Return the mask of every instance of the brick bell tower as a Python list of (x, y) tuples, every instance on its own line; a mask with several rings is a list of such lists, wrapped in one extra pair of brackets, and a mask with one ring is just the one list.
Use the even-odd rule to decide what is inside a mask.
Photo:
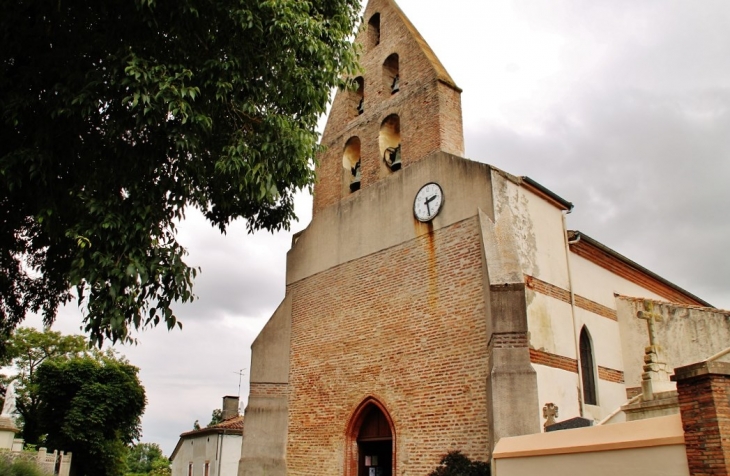
[(361, 47), (362, 75), (353, 79), (358, 89), (341, 91), (336, 94), (322, 139), (326, 150), (319, 158), (318, 181), (314, 189), (313, 215), (332, 204), (355, 197), (358, 191), (384, 179), (434, 152), (441, 151), (463, 157), (464, 147), (460, 90), (420, 34), (393, 0), (370, 0), (364, 15), (365, 24), (355, 40)]

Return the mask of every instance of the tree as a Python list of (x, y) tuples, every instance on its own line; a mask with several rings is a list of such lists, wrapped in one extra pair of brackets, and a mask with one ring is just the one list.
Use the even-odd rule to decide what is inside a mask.
[(12, 377), (5, 377), (6, 382), (12, 379), (17, 379), (16, 398), (16, 405), (21, 421), (19, 422), (24, 440), (30, 444), (38, 444), (42, 434), (40, 430), (38, 417), (39, 397), (36, 379), (36, 371), (41, 364), (51, 358), (78, 356), (88, 350), (87, 340), (83, 336), (75, 335), (65, 335), (47, 329), (41, 332), (33, 328), (17, 328), (7, 343), (7, 364), (12, 366), (15, 373)]
[(164, 456), (161, 449), (157, 443), (140, 443), (131, 447), (127, 456), (127, 476), (133, 475), (146, 475), (154, 471), (159, 471), (169, 468), (170, 464), (169, 460)]
[(129, 339), (129, 331), (164, 321), (170, 329), (178, 323), (170, 303), (193, 300), (192, 283), (197, 271), (184, 262), (185, 249), (177, 242), (175, 225), (188, 206), (197, 207), (223, 232), (233, 219), (244, 218), (250, 230), (287, 228), (293, 217), (293, 193), (314, 183), (313, 162), (317, 148), (316, 119), (325, 112), (331, 87), (346, 84), (342, 77), (356, 71), (356, 55), (350, 41), (359, 14), (360, 0), (241, 0), (237, 1), (151, 0), (92, 2), (69, 0), (54, 3), (16, 0), (3, 2), (0, 29), (0, 223), (0, 335), (8, 336), (29, 311), (42, 312), (47, 325), (54, 320), (58, 307), (77, 295), (85, 317), (85, 329), (94, 343)]
[(459, 451), (450, 451), (441, 459), (440, 464), (436, 469), (429, 474), (429, 476), (489, 476), (491, 473), (491, 469), (488, 463), (477, 461), (473, 461)]
[(102, 354), (98, 352), (93, 356), (49, 359), (37, 369), (37, 381), (41, 403), (39, 409), (42, 430), (47, 434), (46, 444), (50, 447), (73, 452), (72, 468), (76, 476), (121, 476), (125, 473), (127, 446), (140, 436), (140, 419), (146, 404), (145, 392), (138, 378), (138, 369), (110, 353)]
[(211, 415), (211, 419), (208, 425), (209, 427), (217, 424), (222, 422), (223, 418), (222, 409), (214, 409)]

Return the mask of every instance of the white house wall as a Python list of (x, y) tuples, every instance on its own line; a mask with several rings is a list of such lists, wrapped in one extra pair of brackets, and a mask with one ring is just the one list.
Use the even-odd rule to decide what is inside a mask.
[(240, 458), (242, 445), (242, 435), (225, 435), (222, 439), (221, 466), (220, 465), (221, 470), (218, 476), (236, 476), (238, 473), (238, 466)]
[[(197, 437), (186, 437), (175, 455), (171, 465), (172, 476), (188, 476), (188, 465), (193, 462), (193, 476), (205, 476), (205, 463), (209, 462), (209, 476), (235, 476), (238, 471), (238, 465), (240, 457), (242, 436), (238, 435), (208, 433)], [(219, 457), (222, 464), (219, 471)]]

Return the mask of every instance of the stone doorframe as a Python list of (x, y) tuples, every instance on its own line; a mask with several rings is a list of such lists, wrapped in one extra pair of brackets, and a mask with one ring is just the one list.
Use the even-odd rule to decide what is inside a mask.
[(345, 431), (346, 442), (345, 447), (345, 461), (344, 476), (358, 476), (358, 437), (363, 422), (368, 413), (369, 409), (374, 406), (380, 410), (385, 417), (389, 425), (392, 437), (392, 474), (396, 476), (396, 435), (395, 426), (389, 412), (379, 399), (373, 396), (368, 396), (362, 401), (352, 413)]

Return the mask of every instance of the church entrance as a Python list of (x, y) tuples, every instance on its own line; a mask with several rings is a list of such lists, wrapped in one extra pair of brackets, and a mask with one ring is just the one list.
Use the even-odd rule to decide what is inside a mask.
[(351, 437), (355, 440), (353, 445), (356, 449), (356, 454), (352, 455), (352, 467), (354, 471), (348, 472), (351, 476), (393, 476), (393, 433), (391, 427), (391, 422), (379, 405), (372, 402), (368, 402), (360, 407), (360, 410), (355, 417), (351, 429)]
[(392, 476), (392, 439), (381, 441), (368, 441), (358, 442), (358, 450), (360, 457), (358, 476)]

